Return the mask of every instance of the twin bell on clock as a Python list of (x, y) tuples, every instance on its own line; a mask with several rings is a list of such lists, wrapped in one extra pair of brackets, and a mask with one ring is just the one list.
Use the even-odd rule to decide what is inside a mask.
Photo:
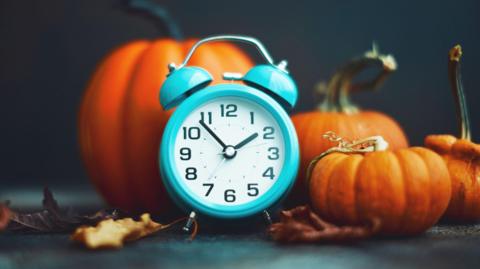
[[(241, 218), (263, 213), (278, 204), (288, 192), (294, 183), (298, 168), (299, 158), (299, 151), (296, 133), (287, 112), (294, 107), (298, 95), (296, 85), (288, 73), (285, 60), (276, 65), (265, 47), (256, 39), (250, 37), (228, 35), (211, 37), (200, 40), (194, 45), (180, 65), (169, 64), (170, 72), (160, 91), (160, 101), (164, 109), (176, 108), (165, 129), (161, 143), (159, 157), (160, 170), (166, 189), (174, 201), (194, 218), (197, 214), (208, 217), (227, 219)], [(255, 66), (245, 74), (229, 73), (227, 69), (223, 75), (225, 83), (209, 86), (213, 79), (207, 70), (194, 66), (187, 66), (189, 60), (197, 48), (203, 44), (217, 41), (229, 41), (246, 43), (256, 47), (267, 63)], [(242, 81), (243, 83), (231, 83), (231, 81)]]

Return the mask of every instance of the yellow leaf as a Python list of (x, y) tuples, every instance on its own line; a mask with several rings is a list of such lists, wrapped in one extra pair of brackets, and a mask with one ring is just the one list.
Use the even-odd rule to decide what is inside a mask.
[(88, 227), (86, 226), (77, 228), (71, 237), (72, 240), (80, 243), (91, 249), (106, 248), (121, 248), (125, 242), (136, 240), (168, 227), (170, 225), (163, 225), (152, 220), (151, 219), (149, 214), (146, 213), (141, 216), (139, 221), (136, 221), (131, 218), (127, 218), (116, 220), (109, 219), (100, 222), (94, 227)]

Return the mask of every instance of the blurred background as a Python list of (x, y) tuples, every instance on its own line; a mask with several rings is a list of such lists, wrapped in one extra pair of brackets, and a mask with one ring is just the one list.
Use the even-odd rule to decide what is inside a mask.
[[(457, 1), (283, 1), (230, 1), (220, 0), (198, 1), (157, 1), (167, 7), (187, 37), (203, 37), (214, 34), (229, 33), (255, 36), (264, 43), (275, 59), (288, 59), (290, 72), (296, 80), (300, 90), (300, 99), (295, 112), (313, 109), (312, 89), (317, 82), (328, 78), (339, 65), (369, 49), (373, 41), (378, 42), (381, 52), (394, 54), (400, 67), (379, 91), (354, 95), (353, 99), (364, 108), (380, 110), (394, 117), (403, 127), (413, 145), (421, 145), (425, 135), (433, 133), (456, 133), (455, 111), (447, 76), (447, 51), (457, 43), (463, 44), (464, 54), (462, 71), (470, 112), (474, 141), (480, 141), (480, 77), (477, 73), (480, 59), (480, 2), (475, 0)], [(98, 61), (113, 48), (134, 39), (164, 37), (163, 33), (146, 19), (126, 13), (119, 8), (119, 1), (11, 0), (0, 0), (0, 117), (1, 127), (0, 183), (12, 186), (39, 185), (59, 186), (73, 183), (88, 184), (77, 146), (76, 128), (78, 107), (85, 86)]]

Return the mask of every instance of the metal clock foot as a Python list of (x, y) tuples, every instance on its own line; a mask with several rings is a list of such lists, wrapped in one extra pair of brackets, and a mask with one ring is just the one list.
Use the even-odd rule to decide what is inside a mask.
[(186, 232), (190, 232), (190, 230), (197, 216), (195, 211), (191, 211), (189, 215), (188, 219), (186, 223), (182, 229)]
[(268, 225), (272, 224), (272, 221), (270, 213), (266, 210), (264, 210), (263, 213), (264, 218), (266, 222)]

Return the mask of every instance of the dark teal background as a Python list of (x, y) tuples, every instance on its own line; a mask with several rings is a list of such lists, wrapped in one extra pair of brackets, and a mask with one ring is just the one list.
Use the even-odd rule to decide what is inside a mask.
[[(453, 103), (449, 88), (446, 70), (447, 52), (455, 43), (461, 43), (464, 49), (463, 74), (472, 122), (474, 140), (480, 141), (480, 77), (477, 72), (480, 59), (480, 2), (474, 1), (254, 1), (248, 0), (236, 1), (162, 1), (170, 10), (187, 36), (204, 36), (222, 33), (246, 34), (260, 38), (275, 59), (288, 59), (290, 69), (300, 88), (300, 99), (296, 112), (312, 109), (314, 105), (311, 90), (316, 82), (329, 77), (338, 65), (370, 48), (372, 41), (377, 41), (382, 51), (395, 54), (400, 67), (379, 92), (357, 95), (353, 98), (363, 107), (384, 111), (394, 117), (403, 125), (413, 144), (421, 144), (424, 136), (430, 133), (451, 133), (456, 131)], [(153, 24), (142, 18), (126, 14), (118, 8), (118, 1), (68, 1), (60, 0), (28, 1), (0, 0), (0, 153), (0, 180), (2, 184), (35, 185), (56, 185), (86, 182), (86, 176), (79, 158), (76, 143), (76, 114), (83, 89), (97, 61), (112, 48), (133, 39), (162, 37)]]

